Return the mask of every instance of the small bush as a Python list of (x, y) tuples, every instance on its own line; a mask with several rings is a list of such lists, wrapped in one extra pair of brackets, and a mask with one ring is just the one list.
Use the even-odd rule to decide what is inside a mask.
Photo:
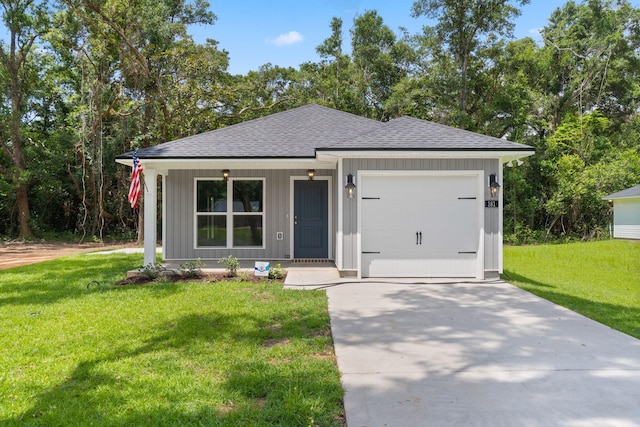
[(504, 242), (508, 244), (516, 245), (535, 244), (539, 243), (543, 243), (545, 239), (545, 232), (542, 230), (533, 230), (526, 225), (518, 224), (514, 233), (506, 233), (504, 236)]
[(274, 279), (278, 280), (283, 278), (284, 276), (284, 272), (282, 267), (279, 263), (272, 267), (271, 267), (269, 271), (268, 278), (273, 280)]
[(150, 264), (148, 264), (142, 267), (142, 275), (148, 279), (150, 280), (154, 280), (158, 278), (160, 274), (164, 269), (161, 265), (155, 264), (157, 265)]
[(206, 265), (201, 261), (199, 257), (196, 261), (187, 262), (180, 264), (179, 269), (180, 273), (184, 276), (189, 278), (198, 277), (202, 272), (202, 268)]
[(240, 267), (240, 263), (236, 257), (232, 255), (228, 255), (227, 257), (224, 257), (218, 260), (219, 265), (220, 264), (224, 264), (224, 265), (228, 272), (229, 276), (236, 276), (238, 268)]

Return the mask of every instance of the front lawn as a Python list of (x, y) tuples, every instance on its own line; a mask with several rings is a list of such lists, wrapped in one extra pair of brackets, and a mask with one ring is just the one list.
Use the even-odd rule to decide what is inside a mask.
[(333, 352), (325, 294), (320, 292), (283, 291), (280, 285), (221, 282), (217, 283), (158, 283), (114, 288), (112, 284), (123, 278), (126, 271), (142, 265), (142, 257), (138, 255), (85, 255), (0, 271), (0, 425), (110, 425), (314, 426), (343, 426), (342, 390)]
[(504, 256), (504, 278), (519, 287), (637, 338), (640, 338), (640, 242), (609, 240), (594, 242), (531, 246), (513, 246), (505, 247)]

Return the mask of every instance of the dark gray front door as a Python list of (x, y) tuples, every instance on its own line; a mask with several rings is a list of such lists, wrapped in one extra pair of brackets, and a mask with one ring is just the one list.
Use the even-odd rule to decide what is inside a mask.
[(322, 180), (313, 181), (305, 180), (295, 180), (294, 185), (294, 258), (328, 258), (328, 181)]

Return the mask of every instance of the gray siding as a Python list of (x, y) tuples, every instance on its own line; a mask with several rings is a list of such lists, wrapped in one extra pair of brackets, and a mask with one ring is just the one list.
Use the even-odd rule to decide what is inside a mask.
[[(501, 166), (498, 159), (343, 159), (343, 172), (345, 176), (350, 173), (356, 176), (358, 171), (370, 170), (391, 171), (413, 170), (434, 171), (459, 170), (485, 170), (485, 183), (488, 182), (488, 176), (492, 173), (501, 174)], [(343, 270), (357, 270), (357, 203), (355, 199), (345, 199), (343, 217)], [(500, 209), (484, 208), (484, 215), (485, 240), (484, 245), (484, 270), (499, 270), (499, 214)]]
[[(265, 219), (263, 233), (265, 249), (196, 249), (194, 242), (194, 186), (195, 178), (220, 177), (219, 169), (214, 170), (170, 170), (167, 178), (166, 233), (166, 260), (173, 260), (215, 260), (231, 254), (240, 259), (254, 259), (275, 260), (288, 258), (290, 254), (290, 180), (290, 176), (306, 176), (306, 170), (232, 170), (233, 177), (252, 178), (265, 178)], [(332, 176), (335, 183), (335, 170), (316, 170), (316, 177)], [(284, 239), (280, 241), (276, 239), (276, 232), (284, 232)], [(334, 227), (338, 216), (334, 213), (332, 218)], [(331, 238), (330, 247), (335, 247), (335, 238)], [(331, 199), (333, 211), (336, 207), (335, 200)], [(330, 198), (336, 196), (330, 193)]]

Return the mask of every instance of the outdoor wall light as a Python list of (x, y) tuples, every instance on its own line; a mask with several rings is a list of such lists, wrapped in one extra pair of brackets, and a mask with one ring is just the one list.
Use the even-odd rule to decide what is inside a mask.
[(224, 170), (222, 170), (222, 176), (224, 180), (224, 181), (228, 181), (230, 174), (230, 170), (226, 169)]
[(491, 197), (495, 198), (498, 194), (498, 193), (500, 186), (498, 182), (497, 181), (497, 175), (494, 173), (489, 175), (489, 188), (491, 196)]
[(345, 185), (346, 197), (350, 199), (354, 198), (355, 196), (356, 190), (356, 186), (353, 181), (353, 175), (348, 173), (347, 178), (347, 184)]
[(308, 177), (310, 181), (313, 180), (313, 179), (315, 175), (315, 170), (313, 169), (308, 169), (307, 172)]

